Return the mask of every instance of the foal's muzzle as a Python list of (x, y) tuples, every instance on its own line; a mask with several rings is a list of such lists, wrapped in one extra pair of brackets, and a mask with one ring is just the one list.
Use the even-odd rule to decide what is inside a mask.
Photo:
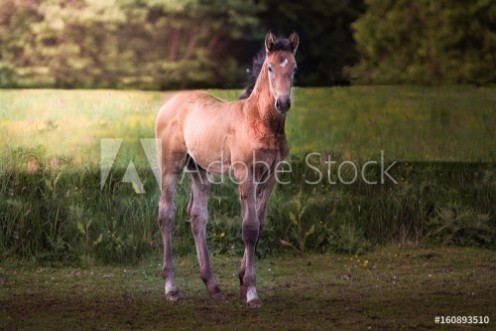
[(281, 96), (277, 98), (276, 103), (276, 107), (279, 112), (284, 113), (285, 113), (290, 109), (291, 105), (291, 101), (289, 96)]

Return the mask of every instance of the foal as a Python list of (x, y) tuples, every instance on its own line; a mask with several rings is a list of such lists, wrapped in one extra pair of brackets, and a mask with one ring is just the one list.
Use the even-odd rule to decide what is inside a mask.
[(172, 257), (171, 240), (172, 226), (176, 211), (174, 199), (177, 184), (184, 167), (190, 171), (192, 186), (188, 211), (197, 252), (201, 278), (205, 283), (210, 296), (219, 299), (224, 297), (217, 283), (209, 257), (206, 239), (207, 209), (209, 185), (209, 174), (217, 175), (228, 174), (239, 183), (239, 194), (242, 207), (242, 237), (245, 249), (239, 272), (241, 298), (251, 306), (259, 306), (260, 302), (256, 290), (256, 276), (254, 262), (255, 251), (265, 219), (269, 198), (276, 183), (275, 172), (277, 164), (287, 157), (289, 150), (284, 128), (286, 114), (291, 105), (290, 95), (294, 74), (296, 70), (295, 53), (299, 43), (299, 36), (293, 32), (288, 39), (277, 38), (270, 31), (265, 37), (265, 57), (256, 80), (247, 90), (240, 101), (225, 102), (203, 92), (186, 92), (178, 94), (162, 106), (157, 116), (155, 130), (162, 181), (161, 188), (162, 192), (159, 204), (158, 221), (163, 237), (164, 255), (162, 275), (165, 281), (165, 296), (168, 301), (178, 301), (179, 294), (175, 281), (175, 269)]

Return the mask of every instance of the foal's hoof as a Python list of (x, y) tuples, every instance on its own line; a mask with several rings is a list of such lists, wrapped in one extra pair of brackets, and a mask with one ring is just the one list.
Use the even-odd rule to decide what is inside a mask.
[(216, 283), (212, 285), (207, 285), (207, 288), (209, 295), (210, 298), (216, 300), (224, 300), (225, 298), (225, 297), (221, 290)]
[(261, 303), (260, 299), (257, 298), (252, 300), (248, 302), (247, 301), (247, 305), (251, 308), (259, 308), (261, 307)]
[(247, 287), (243, 285), (241, 285), (240, 290), (240, 294), (239, 298), (242, 303), (247, 303), (247, 297), (246, 299), (247, 291)]
[(174, 302), (178, 301), (179, 297), (179, 291), (175, 290), (176, 291), (171, 291), (165, 294), (165, 296), (166, 300), (170, 302)]
[(258, 308), (261, 306), (261, 302), (256, 292), (255, 288), (252, 288), (248, 289), (246, 297), (248, 306), (252, 308)]
[(220, 292), (215, 292), (217, 293), (210, 294), (210, 298), (217, 301), (221, 301), (225, 300), (225, 296), (224, 293)]

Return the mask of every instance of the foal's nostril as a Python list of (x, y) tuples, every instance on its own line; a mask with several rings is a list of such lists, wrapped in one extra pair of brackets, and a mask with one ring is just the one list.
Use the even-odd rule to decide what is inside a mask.
[(291, 106), (291, 102), (289, 97), (278, 97), (276, 101), (276, 108), (281, 112), (287, 112)]

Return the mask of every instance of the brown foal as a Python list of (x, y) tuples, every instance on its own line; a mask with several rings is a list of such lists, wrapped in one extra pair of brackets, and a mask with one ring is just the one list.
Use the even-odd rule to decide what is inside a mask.
[(292, 33), (288, 39), (276, 38), (270, 31), (265, 37), (265, 57), (254, 85), (240, 101), (226, 102), (202, 92), (183, 92), (178, 94), (161, 107), (156, 120), (155, 130), (161, 174), (161, 196), (159, 204), (158, 221), (163, 237), (164, 255), (162, 275), (165, 281), (165, 295), (168, 301), (178, 301), (179, 294), (175, 281), (175, 269), (172, 256), (171, 242), (172, 226), (176, 211), (174, 199), (177, 184), (184, 167), (189, 170), (192, 186), (188, 209), (198, 257), (201, 277), (212, 297), (220, 299), (224, 297), (217, 283), (209, 255), (206, 240), (207, 209), (210, 174), (217, 175), (229, 174), (239, 185), (239, 194), (242, 207), (242, 237), (245, 249), (239, 272), (241, 298), (251, 306), (259, 306), (260, 302), (256, 290), (255, 251), (265, 220), (268, 201), (276, 183), (275, 172), (278, 163), (287, 157), (289, 150), (284, 128), (286, 115), (291, 105), (290, 96), (296, 66), (295, 55), (299, 41), (298, 34)]

